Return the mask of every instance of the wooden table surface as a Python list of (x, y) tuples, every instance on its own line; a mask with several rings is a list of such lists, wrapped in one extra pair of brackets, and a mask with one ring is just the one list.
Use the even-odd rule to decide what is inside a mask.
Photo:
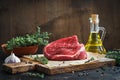
[[(0, 52), (0, 80), (120, 80), (120, 66), (116, 66), (102, 67), (90, 70), (79, 71), (67, 73), (52, 75), (53, 76), (45, 74), (45, 77), (43, 78), (38, 77), (40, 76), (35, 76), (31, 75), (31, 76), (26, 73), (30, 73), (28, 72), (16, 74), (12, 75), (14, 74), (10, 74), (6, 72), (2, 71), (2, 66), (3, 62), (6, 57), (6, 56), (1, 50)], [(36, 73), (34, 72), (32, 71), (32, 73)]]

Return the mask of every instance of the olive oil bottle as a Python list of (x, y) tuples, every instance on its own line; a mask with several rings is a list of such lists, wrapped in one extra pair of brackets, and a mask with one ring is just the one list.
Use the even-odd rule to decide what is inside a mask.
[[(105, 34), (105, 28), (103, 27), (99, 27), (99, 21), (98, 14), (92, 14), (90, 20), (90, 33), (88, 41), (85, 46), (86, 51), (95, 53), (104, 54), (106, 53), (106, 49), (104, 47), (102, 42), (104, 38)], [(101, 37), (100, 38), (99, 32), (101, 29), (102, 33)]]

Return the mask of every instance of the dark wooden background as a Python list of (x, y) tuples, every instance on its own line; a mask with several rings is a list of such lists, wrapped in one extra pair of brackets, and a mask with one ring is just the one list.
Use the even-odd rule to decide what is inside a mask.
[(89, 23), (88, 19), (92, 13), (96, 13), (100, 15), (100, 26), (104, 26), (106, 29), (107, 33), (105, 39), (103, 43), (106, 49), (119, 49), (120, 47), (120, 0), (0, 0), (0, 44), (4, 43), (11, 38), (14, 37), (28, 33), (34, 33), (36, 29), (36, 26), (41, 26), (41, 31), (45, 31), (53, 33), (52, 34), (50, 40), (51, 41), (64, 37), (75, 35), (76, 35), (79, 37), (79, 41), (85, 44), (87, 42), (89, 34)]

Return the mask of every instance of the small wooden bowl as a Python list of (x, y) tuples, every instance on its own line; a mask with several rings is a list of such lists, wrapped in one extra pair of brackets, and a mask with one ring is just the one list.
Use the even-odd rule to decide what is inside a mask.
[(14, 48), (13, 50), (7, 50), (6, 45), (7, 44), (2, 44), (1, 46), (4, 53), (9, 54), (13, 51), (13, 53), (14, 53), (19, 56), (24, 55), (35, 54), (38, 50), (38, 45), (33, 46), (21, 47)]

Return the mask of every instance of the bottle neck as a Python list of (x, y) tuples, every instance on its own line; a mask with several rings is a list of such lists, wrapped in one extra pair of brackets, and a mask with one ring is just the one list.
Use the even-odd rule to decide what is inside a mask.
[(99, 17), (98, 16), (100, 15), (96, 14), (92, 14), (90, 20), (90, 32), (97, 33), (99, 32)]
[(97, 23), (91, 22), (90, 25), (90, 32), (93, 33), (98, 33), (99, 31), (99, 23)]

